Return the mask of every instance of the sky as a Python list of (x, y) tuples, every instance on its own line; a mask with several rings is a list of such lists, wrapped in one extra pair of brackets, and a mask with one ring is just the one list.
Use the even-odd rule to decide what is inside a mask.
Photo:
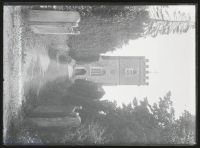
[[(195, 30), (193, 29), (184, 34), (177, 34), (157, 36), (156, 38), (149, 37), (145, 38), (140, 38), (136, 40), (130, 40), (128, 44), (119, 49), (117, 49), (113, 52), (106, 53), (106, 55), (115, 55), (124, 56), (128, 55), (137, 56), (144, 56), (149, 59), (148, 65), (150, 73), (148, 74), (149, 78), (148, 83), (149, 81), (149, 86), (138, 86), (134, 85), (128, 86), (129, 85), (119, 86), (104, 86), (105, 94), (101, 100), (107, 99), (112, 101), (116, 100), (120, 105), (122, 102), (126, 104), (128, 103), (135, 97), (139, 100), (143, 100), (144, 97), (147, 97), (150, 104), (159, 101), (159, 97), (165, 96), (168, 91), (171, 91), (171, 100), (173, 101), (173, 105), (175, 109), (175, 114), (176, 118), (181, 115), (184, 109), (190, 111), (194, 116), (196, 111), (195, 94), (196, 94), (195, 87)], [(194, 6), (172, 6), (171, 10), (180, 9), (180, 11), (184, 11), (189, 13), (194, 17), (192, 18), (194, 21), (195, 12)]]

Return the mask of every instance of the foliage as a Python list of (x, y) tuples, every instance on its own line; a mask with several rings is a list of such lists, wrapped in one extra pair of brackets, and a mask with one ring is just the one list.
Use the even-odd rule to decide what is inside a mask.
[(73, 130), (67, 132), (63, 138), (62, 143), (67, 144), (85, 145), (104, 144), (110, 139), (104, 135), (105, 131), (105, 128), (101, 126), (97, 123), (96, 122), (92, 122), (88, 124), (84, 124), (79, 127), (73, 131)]
[(171, 97), (171, 93), (169, 91), (162, 99), (161, 97), (159, 102), (154, 104), (153, 106), (149, 104), (147, 98), (146, 98), (138, 104), (136, 98), (131, 102), (127, 105), (123, 104), (122, 107), (117, 107), (116, 102), (104, 101), (99, 101), (101, 105), (97, 106), (100, 108), (98, 111), (102, 110), (105, 114), (100, 114), (99, 112), (91, 110), (87, 108), (88, 112), (78, 111), (81, 113), (86, 115), (80, 117), (85, 121), (84, 124), (89, 124), (93, 121), (97, 122), (101, 125), (106, 128), (105, 135), (112, 135), (112, 140), (109, 141), (109, 144), (135, 145), (152, 144), (152, 145), (159, 144), (194, 144), (195, 139), (194, 118), (189, 112), (185, 112), (184, 115), (177, 120), (175, 120), (174, 113), (174, 109), (172, 105)]
[(31, 103), (30, 101), (22, 104), (22, 108), (19, 110), (19, 114), (16, 116), (11, 118), (10, 123), (8, 129), (8, 134), (6, 139), (5, 140), (5, 144), (10, 145), (19, 145), (24, 144), (28, 145), (35, 144), (42, 144), (41, 138), (31, 129), (33, 129), (30, 125), (26, 124), (25, 119), (24, 121), (26, 114), (25, 116), (26, 107), (24, 106), (29, 105), (30, 107), (29, 103)]
[(175, 120), (174, 109), (172, 105), (171, 96), (171, 92), (169, 92), (164, 96), (163, 100), (161, 97), (158, 103), (158, 105), (154, 103), (153, 107), (150, 107), (151, 110), (153, 114), (155, 119), (156, 119), (157, 123), (158, 124), (161, 131), (164, 131), (162, 132), (161, 133), (161, 141), (164, 145), (166, 143), (168, 144), (173, 142), (173, 131), (174, 133), (173, 129)]
[(81, 33), (80, 35), (76, 36), (70, 36), (68, 43), (70, 48), (69, 55), (73, 58), (78, 62), (83, 63), (98, 61), (99, 55), (108, 51), (112, 51), (123, 46), (124, 44), (128, 44), (129, 40), (136, 39), (143, 36), (145, 37), (149, 35), (155, 38), (158, 34), (183, 33), (188, 31), (189, 29), (194, 28), (194, 22), (191, 22), (191, 16), (183, 12), (177, 11), (170, 15), (168, 6), (145, 6), (111, 5), (73, 5), (59, 6), (53, 5), (39, 6), (35, 5), (37, 6), (32, 6), (32, 9), (45, 9), (50, 10), (73, 11), (78, 11), (81, 16), (81, 20), (78, 29)]
[[(97, 144), (138, 145), (151, 145), (174, 144), (195, 144), (195, 118), (186, 110), (179, 119), (174, 120), (174, 111), (171, 99), (171, 93), (169, 92), (162, 98), (160, 98), (159, 102), (152, 105), (149, 104), (147, 98), (139, 102), (135, 98), (127, 105), (123, 104), (122, 107), (118, 107), (116, 101), (112, 102), (105, 100), (101, 100), (95, 92), (93, 98), (88, 94), (87, 93), (90, 90), (85, 88), (92, 88), (90, 93), (92, 94), (92, 91), (97, 92), (97, 87), (93, 82), (82, 81), (78, 80), (72, 87), (78, 88), (77, 84), (80, 84), (79, 89), (82, 93), (73, 94), (73, 98), (69, 101), (67, 97), (63, 99), (69, 104), (75, 104), (83, 107), (76, 111), (79, 112), (81, 119), (81, 126), (67, 129), (52, 129), (42, 130), (27, 124), (19, 124), (19, 126), (12, 129), (13, 133), (13, 137), (8, 138), (13, 140), (13, 144), (17, 143), (28, 144), (38, 143), (45, 144), (53, 143), (70, 145), (74, 144), (83, 145), (85, 144), (90, 145)], [(70, 93), (66, 91), (65, 94)], [(90, 98), (85, 97), (90, 96)]]
[(135, 39), (142, 36), (140, 35), (143, 31), (143, 21), (144, 23), (148, 14), (146, 10), (146, 6), (138, 6), (116, 5), (70, 5), (62, 6), (50, 5), (42, 6), (36, 5), (31, 7), (31, 9), (57, 10), (66, 11), (77, 11), (81, 14), (81, 19), (78, 29), (81, 33), (80, 35), (76, 36), (70, 36), (68, 43), (70, 50), (69, 55), (77, 61), (85, 63), (99, 60), (99, 55), (108, 51), (112, 51), (116, 48), (128, 43), (130, 39)]
[[(125, 145), (133, 144), (131, 145), (152, 144), (152, 145), (159, 144), (194, 144), (195, 138), (194, 117), (189, 112), (185, 112), (178, 120), (175, 120), (175, 111), (171, 99), (171, 92), (169, 92), (162, 98), (160, 98), (159, 102), (152, 105), (149, 104), (147, 98), (142, 101), (138, 102), (136, 98), (133, 99), (133, 101), (126, 105), (124, 103), (121, 108), (117, 106), (117, 102), (111, 102), (107, 100), (100, 100), (101, 97), (98, 97), (97, 90), (97, 86), (93, 83), (82, 80), (78, 80), (71, 88), (70, 92), (73, 92), (72, 98), (69, 101), (69, 96), (65, 98), (70, 102), (78, 104), (75, 104), (84, 107), (78, 110), (81, 120), (82, 124), (88, 126), (93, 122), (97, 123), (106, 129), (103, 133), (111, 138), (108, 144), (120, 144)], [(88, 136), (88, 132), (85, 136)]]
[(18, 139), (17, 144), (34, 145), (41, 145), (42, 143), (41, 137), (39, 137), (36, 133), (32, 132), (29, 130), (25, 128), (23, 129), (21, 129), (18, 136), (17, 135)]
[(189, 29), (194, 28), (194, 22), (191, 21), (191, 17), (190, 15), (185, 13), (185, 12), (176, 11), (175, 10), (173, 14), (169, 14), (169, 12), (168, 7), (158, 6), (153, 6), (149, 8), (149, 18), (145, 25), (145, 29), (144, 36), (150, 35), (153, 37), (155, 37), (160, 34), (163, 35), (167, 34), (176, 33), (180, 34), (182, 33), (186, 33)]
[(88, 17), (82, 19), (79, 24), (79, 28), (78, 28), (81, 33), (80, 35), (76, 36), (71, 36), (68, 41), (68, 42), (70, 49), (70, 56), (78, 61), (84, 62), (85, 61), (90, 62), (99, 60), (98, 59), (100, 54), (105, 53), (108, 51), (112, 51), (123, 46), (124, 44), (128, 44), (129, 40), (134, 39), (141, 37), (141, 35), (140, 35), (143, 31), (143, 23), (146, 19), (148, 13), (144, 10), (140, 10), (139, 12), (131, 12), (131, 15), (123, 16), (110, 17), (109, 20), (105, 17), (96, 16)]
[(195, 144), (196, 139), (195, 141), (196, 136), (195, 131), (195, 119), (193, 115), (187, 111), (185, 110), (182, 115), (183, 116), (180, 116), (179, 120), (175, 121), (177, 122), (176, 129), (176, 131), (179, 137), (180, 138), (177, 138), (179, 143), (184, 144)]
[(67, 92), (63, 98), (63, 103), (68, 104), (72, 104), (78, 106), (82, 106), (82, 110), (79, 110), (80, 117), (82, 118), (82, 122), (85, 122), (86, 117), (89, 117), (91, 121), (98, 113), (98, 111), (100, 111), (102, 107), (100, 106), (102, 106), (99, 100), (105, 93), (103, 89), (102, 90), (102, 86), (90, 81), (84, 80), (75, 80), (75, 81), (69, 88)]
[(157, 125), (154, 118), (147, 108), (146, 100), (142, 101), (140, 105), (134, 106), (131, 102), (127, 105), (123, 104), (123, 108), (116, 108), (115, 111), (111, 112), (107, 112), (105, 119), (106, 126), (108, 126), (108, 132), (111, 132), (114, 138), (113, 139), (112, 143), (123, 144), (131, 144), (135, 145), (140, 144), (156, 144), (157, 142), (158, 137), (159, 137), (157, 129), (156, 130)]
[(81, 102), (82, 104), (82, 100), (85, 101), (99, 100), (105, 93), (103, 89), (100, 87), (103, 87), (91, 81), (83, 80), (79, 79), (81, 80), (75, 80), (75, 82), (69, 87), (68, 92), (66, 95), (66, 99), (67, 97), (69, 101), (70, 99), (74, 101), (74, 103), (79, 103)]

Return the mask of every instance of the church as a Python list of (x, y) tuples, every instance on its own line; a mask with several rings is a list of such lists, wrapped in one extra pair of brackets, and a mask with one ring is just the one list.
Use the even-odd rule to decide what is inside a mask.
[(148, 60), (143, 56), (101, 56), (99, 60), (99, 61), (87, 64), (77, 65), (74, 68), (74, 75), (73, 80), (80, 79), (84, 79), (90, 81), (91, 81), (104, 85), (139, 85), (137, 86), (144, 85), (148, 85), (148, 81), (147, 83), (148, 78), (147, 73), (148, 75), (148, 69), (147, 71), (148, 66), (147, 64)]

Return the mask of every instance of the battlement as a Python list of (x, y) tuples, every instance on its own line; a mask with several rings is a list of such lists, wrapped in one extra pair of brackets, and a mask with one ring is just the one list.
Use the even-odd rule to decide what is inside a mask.
[(145, 59), (145, 85), (149, 85), (149, 81), (148, 83), (149, 78), (148, 73), (149, 75), (149, 62), (148, 64), (149, 60), (150, 59)]

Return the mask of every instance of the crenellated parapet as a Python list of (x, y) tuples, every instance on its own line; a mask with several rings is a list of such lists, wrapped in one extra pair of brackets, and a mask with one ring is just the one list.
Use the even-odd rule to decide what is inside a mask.
[(149, 85), (149, 74), (148, 76), (149, 72), (149, 59), (145, 59), (145, 85)]

